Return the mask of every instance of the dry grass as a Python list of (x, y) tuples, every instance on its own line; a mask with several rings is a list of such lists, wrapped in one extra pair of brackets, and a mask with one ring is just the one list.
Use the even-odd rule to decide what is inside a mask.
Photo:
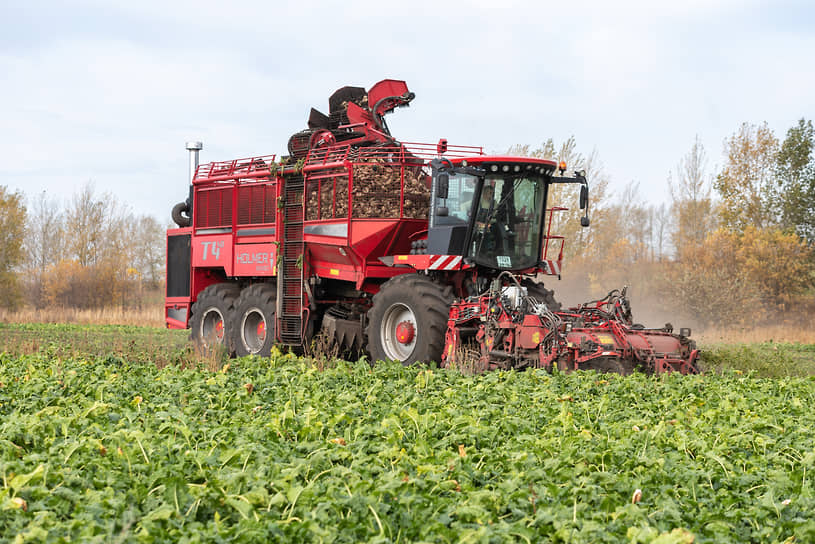
[(338, 344), (321, 332), (307, 345), (303, 351), (303, 358), (320, 371), (330, 368), (336, 367), (337, 362), (343, 359), (343, 354)]
[(154, 364), (159, 368), (169, 365), (197, 368), (204, 368), (214, 371), (221, 370), (229, 361), (228, 355), (223, 346), (217, 345), (209, 348), (195, 345), (189, 340), (189, 332), (185, 330), (170, 330), (157, 328), (122, 325), (74, 324), (44, 324), (40, 323), (10, 324), (0, 323), (0, 353), (14, 356), (40, 354), (60, 358), (89, 357), (112, 357), (130, 361)]
[(815, 325), (810, 318), (808, 323), (802, 323), (794, 325), (784, 324), (777, 324), (754, 327), (736, 327), (711, 329), (695, 332), (693, 336), (701, 346), (716, 344), (748, 344), (764, 342), (811, 344), (815, 344)]
[(152, 327), (164, 327), (163, 306), (159, 305), (152, 305), (137, 309), (107, 308), (99, 309), (53, 308), (36, 309), (32, 308), (26, 308), (12, 312), (0, 308), (0, 322), (5, 323), (65, 323), (87, 325), (126, 325)]
[[(189, 341), (188, 331), (172, 331), (164, 329), (162, 304), (154, 304), (140, 309), (113, 308), (92, 310), (80, 310), (69, 308), (51, 308), (40, 310), (28, 308), (13, 313), (0, 309), (0, 352), (20, 354), (35, 353), (46, 349), (62, 356), (88, 355), (101, 356), (109, 354), (152, 362), (158, 365), (204, 366), (214, 371), (226, 364), (226, 354), (216, 350), (196, 349)], [(702, 329), (694, 328), (692, 337), (704, 352), (710, 353), (722, 346), (756, 345), (761, 343), (815, 345), (815, 318), (809, 317), (812, 313), (799, 311), (785, 313), (786, 319), (750, 327), (736, 326)], [(317, 368), (332, 367), (344, 354), (332, 343), (319, 336), (305, 351), (304, 356)], [(484, 370), (468, 354), (460, 353), (455, 366), (467, 374), (479, 373)], [(86, 329), (39, 328), (38, 323), (47, 324), (61, 323), (90, 327)], [(135, 330), (106, 330), (109, 325), (136, 326)], [(808, 351), (800, 356), (809, 359), (813, 355)], [(801, 316), (799, 320), (790, 319), (794, 314)], [(769, 316), (761, 316), (765, 320), (771, 320)]]
[(200, 346), (195, 345), (192, 350), (184, 353), (184, 357), (179, 362), (180, 366), (185, 367), (191, 367), (202, 366), (213, 372), (221, 371), (229, 367), (229, 357), (226, 349), (221, 345), (214, 345), (210, 347)]
[(479, 375), (486, 372), (486, 367), (481, 361), (479, 352), (472, 345), (465, 347), (460, 347), (454, 352), (452, 360), (447, 363), (447, 367), (451, 369), (457, 370), (463, 374), (468, 376)]

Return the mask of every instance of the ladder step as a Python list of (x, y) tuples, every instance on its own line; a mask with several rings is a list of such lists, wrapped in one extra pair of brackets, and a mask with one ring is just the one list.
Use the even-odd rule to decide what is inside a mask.
[(297, 247), (293, 245), (289, 246), (287, 245), (284, 249), (283, 259), (290, 259), (296, 261), (299, 257), (303, 255), (302, 249)]
[(303, 345), (303, 298), (304, 294), (302, 257), (304, 253), (303, 232), (303, 222), (305, 217), (303, 196), (305, 183), (302, 175), (298, 177), (286, 177), (283, 188), (284, 197), (283, 216), (284, 223), (281, 253), (284, 260), (278, 268), (278, 328), (280, 341), (286, 345)]

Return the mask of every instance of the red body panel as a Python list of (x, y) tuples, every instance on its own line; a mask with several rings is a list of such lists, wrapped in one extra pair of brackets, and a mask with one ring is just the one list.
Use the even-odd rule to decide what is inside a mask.
[(234, 267), (233, 254), (233, 242), (231, 234), (220, 234), (216, 235), (203, 235), (193, 236), (192, 241), (192, 264), (193, 268), (219, 268), (223, 269), (226, 276), (233, 276)]
[(276, 275), (277, 246), (273, 243), (252, 243), (248, 244), (240, 244), (235, 246), (234, 271), (234, 275), (240, 277), (254, 276), (257, 277), (272, 276)]

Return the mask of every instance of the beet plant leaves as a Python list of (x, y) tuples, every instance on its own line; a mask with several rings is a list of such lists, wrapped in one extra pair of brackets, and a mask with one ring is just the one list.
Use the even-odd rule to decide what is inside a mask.
[(155, 366), (113, 358), (52, 358), (44, 355), (0, 356), (0, 541), (165, 542), (638, 542), (642, 543), (815, 541), (815, 500), (811, 481), (815, 472), (815, 381), (810, 378), (762, 379), (733, 373), (688, 377), (607, 376), (591, 373), (495, 372), (480, 376), (393, 364), (345, 364), (319, 371), (292, 356), (276, 354), (272, 359), (238, 359), (224, 372)]

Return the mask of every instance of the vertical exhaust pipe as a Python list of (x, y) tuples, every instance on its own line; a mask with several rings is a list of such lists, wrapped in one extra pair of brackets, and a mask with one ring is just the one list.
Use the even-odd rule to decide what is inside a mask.
[(191, 185), (199, 164), (199, 152), (203, 147), (203, 143), (199, 141), (188, 141), (186, 144), (186, 149), (190, 152), (189, 161), (189, 175), (188, 177)]
[(187, 141), (186, 148), (189, 152), (189, 171), (188, 175), (189, 187), (189, 196), (185, 202), (181, 202), (175, 205), (172, 211), (172, 218), (179, 227), (188, 227), (192, 225), (193, 191), (193, 180), (199, 165), (199, 152), (203, 147), (203, 143), (199, 141)]

